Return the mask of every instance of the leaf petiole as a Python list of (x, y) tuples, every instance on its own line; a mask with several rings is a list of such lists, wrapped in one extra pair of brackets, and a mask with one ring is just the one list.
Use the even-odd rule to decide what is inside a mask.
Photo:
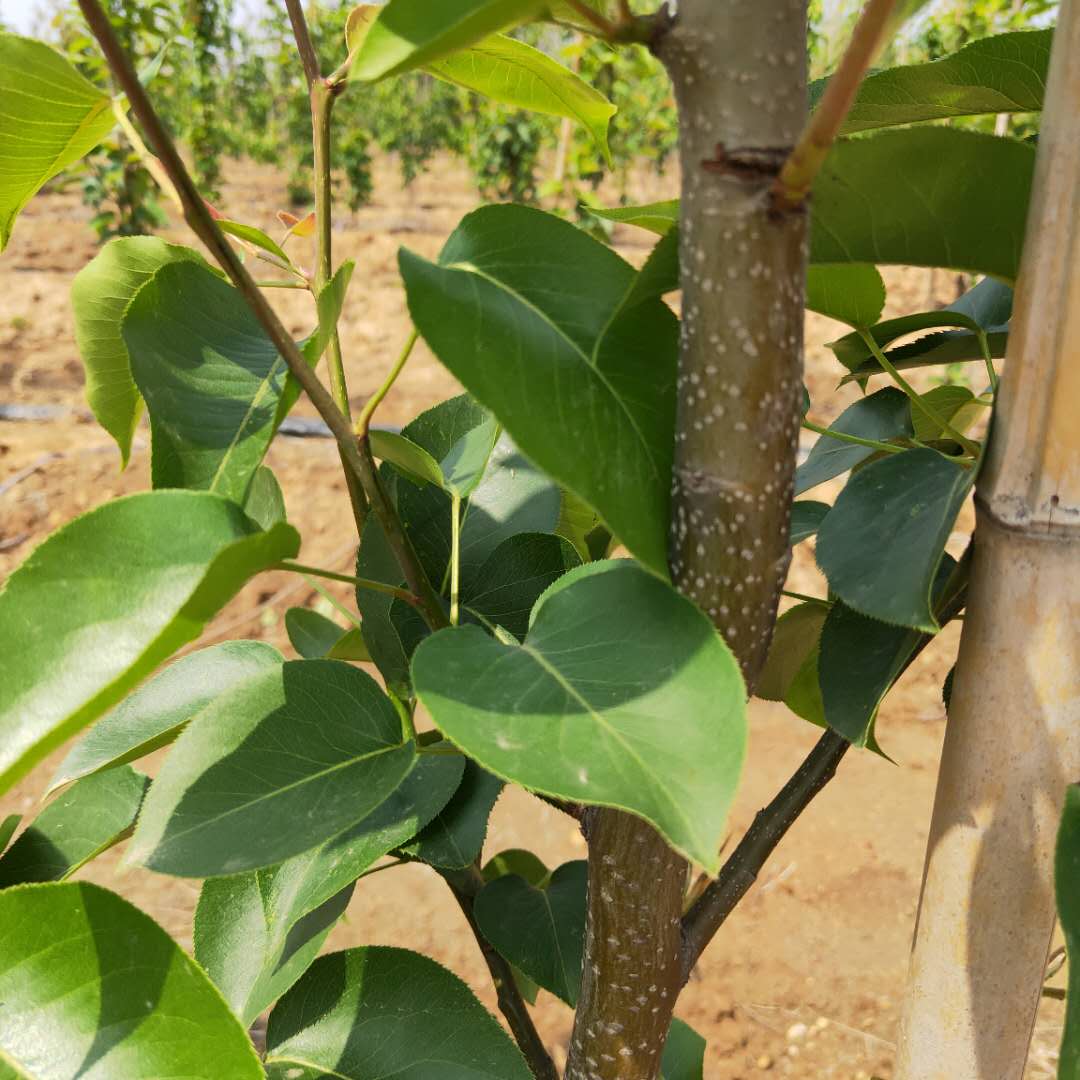
[(941, 417), (907, 381), (888, 359), (872, 334), (865, 330), (860, 329), (858, 333), (881, 367), (908, 397), (915, 408), (938, 430), (942, 432), (958, 443), (968, 454), (977, 457), (980, 451), (979, 445), (966, 437)]

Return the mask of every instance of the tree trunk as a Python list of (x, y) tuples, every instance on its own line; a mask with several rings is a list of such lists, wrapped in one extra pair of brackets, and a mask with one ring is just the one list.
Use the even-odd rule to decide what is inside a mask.
[[(708, 613), (738, 658), (749, 687), (766, 655), (789, 558), (788, 527), (799, 426), (806, 249), (804, 213), (774, 214), (769, 190), (806, 119), (806, 4), (801, 0), (681, 0), (676, 19), (656, 48), (671, 73), (679, 103), (682, 180), (681, 250), (683, 314), (669, 563), (675, 585)], [(567, 1080), (655, 1080), (675, 1001), (684, 979), (681, 921), (686, 865), (647, 824), (617, 811), (595, 810), (589, 818), (589, 889), (585, 968), (567, 1069)]]
[(1067, 784), (1080, 778), (1080, 504), (1080, 429), (1075, 420), (1080, 394), (1080, 68), (1067, 60), (1080, 54), (1080, 3), (1064, 3), (1055, 37), (1028, 229), (1009, 348), (987, 464), (977, 486), (978, 525), (971, 585), (934, 809), (895, 1076), (899, 1080), (1020, 1080), (1023, 1074), (1054, 923), (1053, 862), (1055, 835)]

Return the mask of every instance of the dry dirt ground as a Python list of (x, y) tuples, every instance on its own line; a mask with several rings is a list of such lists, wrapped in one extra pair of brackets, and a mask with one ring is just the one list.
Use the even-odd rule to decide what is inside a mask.
[[(896, 765), (865, 752), (848, 754), (835, 780), (794, 827), (753, 889), (710, 948), (680, 1002), (678, 1013), (708, 1039), (708, 1080), (748, 1080), (752, 1077), (888, 1078), (945, 718), (939, 689), (956, 649), (956, 632), (950, 628), (921, 658), (882, 710), (877, 733)], [(96, 252), (77, 194), (60, 192), (37, 198), (24, 213), (0, 262), (0, 404), (74, 406), (72, 415), (44, 422), (0, 422), (0, 580), (7, 576), (52, 529), (108, 498), (148, 486), (148, 432), (140, 430), (131, 466), (121, 474), (116, 449), (86, 412), (68, 297), (72, 277)], [(359, 404), (378, 385), (409, 330), (395, 256), (402, 244), (430, 257), (477, 198), (457, 167), (442, 162), (403, 193), (391, 163), (379, 163), (375, 204), (336, 223), (335, 255), (356, 259), (357, 269), (341, 326), (351, 396)], [(329, 945), (335, 949), (363, 943), (400, 944), (429, 953), (461, 974), (494, 1009), (484, 965), (454, 903), (435, 875), (416, 865), (363, 882)], [(353, 560), (350, 514), (331, 443), (282, 438), (270, 449), (269, 462), (282, 482), (290, 518), (304, 534), (303, 562), (344, 570)], [(754, 702), (749, 763), (731, 826), (735, 838), (788, 777), (819, 733), (781, 707)], [(248, 586), (209, 629), (205, 642), (232, 637), (262, 637), (288, 651), (282, 618), (288, 606), (326, 604), (300, 579), (273, 573)], [(551, 865), (586, 853), (573, 822), (521, 792), (504, 795), (494, 814), (486, 850), (531, 846)], [(114, 888), (152, 914), (188, 948), (197, 885), (134, 870), (117, 877), (115, 851), (81, 873)], [(421, 345), (380, 412), (380, 422), (398, 424), (456, 391), (455, 383)], [(229, 216), (269, 228), (275, 210), (286, 205), (282, 175), (246, 165), (231, 168), (223, 205)], [(833, 392), (839, 370), (824, 346), (841, 328), (813, 315), (808, 320), (807, 382), (826, 422), (851, 400), (854, 391)], [(1050, 1078), (1061, 1005), (1049, 1001), (1040, 1017), (1029, 1077)], [(890, 271), (890, 314), (926, 304), (930, 285), (926, 271)], [(571, 1022), (566, 1008), (542, 993), (537, 1013), (542, 1033), (561, 1064)], [(0, 813), (33, 812), (55, 758), (0, 800)], [(312, 324), (311, 303), (304, 293), (272, 293), (291, 330), (305, 334)], [(806, 592), (822, 588), (809, 543), (798, 548), (790, 588)], [(620, 229), (616, 245), (629, 260), (640, 263), (648, 250), (644, 234)], [(676, 178), (642, 178), (632, 196), (657, 199), (675, 193)], [(951, 299), (952, 281), (938, 276), (938, 300)], [(181, 224), (166, 235), (191, 242)]]

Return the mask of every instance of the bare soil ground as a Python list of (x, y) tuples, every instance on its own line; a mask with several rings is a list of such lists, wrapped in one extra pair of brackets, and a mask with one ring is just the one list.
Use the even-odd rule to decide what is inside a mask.
[[(950, 628), (927, 650), (882, 710), (877, 733), (896, 765), (865, 752), (849, 754), (834, 781), (792, 830), (749, 895), (707, 952), (677, 1011), (709, 1040), (706, 1075), (711, 1080), (775, 1076), (856, 1080), (889, 1076), (944, 723), (940, 686), (955, 654), (957, 632)], [(86, 412), (67, 290), (74, 275), (95, 254), (95, 242), (76, 193), (39, 196), (24, 213), (0, 262), (0, 404), (72, 406), (81, 411), (45, 422), (0, 422), (0, 580), (10, 573), (51, 530), (104, 500), (148, 485), (148, 430), (141, 428), (130, 467), (121, 474), (116, 447)], [(433, 257), (460, 217), (479, 201), (459, 168), (444, 161), (402, 193), (392, 163), (380, 162), (374, 205), (336, 222), (336, 257), (358, 261), (341, 327), (351, 396), (359, 404), (378, 385), (409, 330), (395, 256), (401, 244)], [(458, 910), (434, 874), (411, 866), (363, 882), (329, 945), (396, 944), (426, 951), (456, 971), (494, 1008), (483, 963)], [(304, 535), (303, 562), (345, 570), (354, 559), (355, 539), (335, 453), (330, 442), (281, 438), (267, 459), (282, 482), (290, 517)], [(796, 767), (819, 733), (780, 706), (753, 703), (750, 759), (730, 828), (735, 839)], [(288, 606), (326, 604), (300, 578), (269, 574), (247, 587), (210, 628), (205, 641), (257, 636), (289, 651), (282, 618)], [(586, 854), (573, 822), (519, 791), (503, 796), (494, 814), (486, 850), (531, 846), (551, 865)], [(134, 870), (117, 877), (115, 851), (84, 870), (81, 875), (116, 889), (154, 916), (188, 948), (198, 885)], [(455, 382), (421, 345), (378, 416), (383, 423), (404, 424), (420, 410), (458, 391)], [(270, 169), (233, 165), (223, 203), (229, 216), (269, 228), (285, 201), (284, 176)], [(813, 315), (807, 323), (807, 380), (821, 421), (833, 418), (855, 396), (852, 388), (833, 393), (840, 369), (823, 345), (843, 328)], [(1061, 1004), (1049, 1001), (1040, 1017), (1028, 1077), (1049, 1078), (1060, 1030)], [(889, 271), (890, 315), (928, 303), (931, 286), (927, 271)], [(561, 1064), (571, 1022), (567, 1009), (542, 993), (537, 1013), (541, 1031)], [(33, 813), (55, 758), (0, 800), (0, 813)], [(291, 330), (305, 334), (313, 324), (310, 298), (295, 291), (271, 294)], [(823, 587), (810, 543), (798, 548), (789, 587), (806, 593)], [(671, 176), (640, 178), (632, 198), (668, 198), (678, 186)], [(619, 229), (616, 246), (638, 264), (648, 251), (645, 234)], [(939, 274), (937, 301), (953, 299), (953, 282)], [(191, 243), (181, 224), (165, 235)]]

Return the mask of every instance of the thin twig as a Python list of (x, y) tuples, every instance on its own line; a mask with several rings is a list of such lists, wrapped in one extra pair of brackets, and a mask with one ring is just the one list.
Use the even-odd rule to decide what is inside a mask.
[(396, 381), (409, 357), (418, 339), (418, 331), (414, 328), (399, 355), (393, 367), (385, 380), (366, 402), (356, 422), (355, 427), (356, 434), (361, 437), (366, 437), (375, 411), (384, 399)]
[(322, 78), (321, 71), (316, 51), (309, 30), (300, 0), (284, 0), (309, 88)]
[(866, 72), (878, 53), (890, 28), (890, 20), (897, 0), (868, 0), (853, 31), (851, 39), (838, 67), (829, 80), (818, 106), (810, 117), (793, 150), (784, 163), (773, 187), (773, 200), (779, 209), (792, 210), (802, 205), (808, 197), (814, 181), (850, 110)]
[(476, 865), (453, 875), (453, 879), (444, 875), (472, 931), (486, 963), (495, 986), (499, 1007), (534, 1076), (539, 1080), (559, 1080), (556, 1068), (539, 1035), (515, 981), (512, 969), (505, 959), (487, 942), (475, 919), (473, 908), (475, 896), (485, 883)]
[(284, 561), (275, 565), (274, 569), (309, 575), (352, 585), (353, 587), (382, 593), (404, 601), (415, 607), (419, 605), (418, 598), (406, 590), (369, 579), (357, 577), (289, 561)]
[(823, 436), (839, 441), (887, 453), (901, 453), (905, 448), (897, 445), (860, 437), (844, 432), (826, 428), (804, 418), (802, 422), (802, 427)]
[(173, 142), (152, 105), (98, 0), (78, 0), (79, 6), (114, 75), (127, 97), (150, 143), (181, 197), (188, 225), (203, 242), (237, 288), (296, 379), (334, 435), (348, 474), (356, 477), (371, 502), (411, 590), (420, 600), (425, 620), (435, 629), (446, 625), (445, 613), (393, 508), (383, 492), (369, 449), (357, 442), (346, 419), (236, 255), (199, 194)]

